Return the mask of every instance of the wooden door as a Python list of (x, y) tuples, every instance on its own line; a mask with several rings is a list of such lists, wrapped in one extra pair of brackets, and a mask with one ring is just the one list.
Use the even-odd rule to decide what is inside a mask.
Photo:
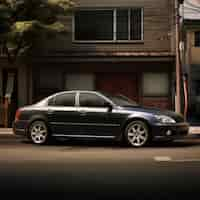
[(97, 90), (102, 91), (108, 92), (112, 94), (122, 94), (136, 101), (138, 101), (138, 86), (137, 75), (133, 73), (101, 73), (96, 75), (96, 86)]

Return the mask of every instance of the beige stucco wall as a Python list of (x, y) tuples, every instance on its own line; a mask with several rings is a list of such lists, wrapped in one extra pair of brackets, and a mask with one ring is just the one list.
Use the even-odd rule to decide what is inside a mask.
[(190, 56), (189, 61), (190, 64), (200, 64), (200, 47), (195, 47), (195, 33), (194, 35), (195, 30), (192, 30), (187, 32), (188, 48), (190, 52), (187, 52), (190, 54), (187, 56)]
[(191, 63), (194, 64), (200, 64), (200, 47), (198, 48), (193, 46), (191, 50)]
[(198, 86), (197, 83), (199, 82), (200, 78), (200, 47), (195, 47), (195, 36), (194, 31), (195, 33), (196, 29), (189, 29), (191, 30), (187, 30), (186, 35), (186, 57), (186, 64), (189, 75), (189, 99), (190, 107), (193, 109), (194, 115), (197, 110), (196, 109), (197, 104), (197, 99), (199, 99), (199, 95), (197, 91)]

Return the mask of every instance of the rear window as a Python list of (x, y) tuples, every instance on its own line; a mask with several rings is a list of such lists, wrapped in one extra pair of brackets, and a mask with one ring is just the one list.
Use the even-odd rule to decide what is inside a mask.
[(75, 93), (65, 93), (67, 94), (63, 94), (57, 95), (57, 96), (50, 99), (49, 98), (48, 105), (55, 106), (75, 106)]

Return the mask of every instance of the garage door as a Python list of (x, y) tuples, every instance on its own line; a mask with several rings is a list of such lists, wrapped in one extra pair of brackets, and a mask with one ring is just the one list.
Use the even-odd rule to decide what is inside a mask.
[(97, 74), (96, 79), (96, 84), (97, 90), (108, 92), (112, 94), (120, 94), (118, 93), (125, 95), (130, 98), (136, 101), (138, 101), (138, 83), (136, 74), (124, 73), (100, 73), (102, 74)]

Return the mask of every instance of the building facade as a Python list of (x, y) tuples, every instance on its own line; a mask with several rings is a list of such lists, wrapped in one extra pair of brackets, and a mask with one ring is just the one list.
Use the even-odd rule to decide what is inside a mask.
[(200, 122), (199, 118), (200, 114), (200, 56), (199, 58), (200, 52), (200, 20), (185, 20), (185, 43), (186, 49), (185, 53), (186, 65), (186, 70), (188, 74), (189, 80), (188, 84), (189, 92), (189, 107), (188, 116), (191, 123), (198, 123)]
[(200, 122), (199, 118), (200, 114), (200, 89), (199, 91), (200, 85), (200, 56), (199, 58), (200, 52), (200, 2), (196, 0), (185, 0), (183, 9), (182, 13), (184, 18), (183, 30), (184, 48), (184, 52), (182, 60), (183, 60), (183, 67), (184, 73), (185, 71), (188, 76), (188, 105), (188, 120), (189, 120), (191, 124), (199, 124)]
[(121, 93), (143, 105), (159, 107), (165, 109), (174, 109), (175, 65), (175, 12), (173, 0), (119, 0), (115, 1), (95, 0), (77, 0), (75, 9), (72, 15), (64, 17), (62, 20), (70, 30), (69, 34), (46, 43), (37, 51), (37, 55), (27, 65), (19, 65), (12, 69), (4, 65), (0, 65), (1, 87), (1, 92), (2, 100), (7, 92), (12, 91), (16, 99), (16, 103), (13, 107), (19, 107), (24, 105), (33, 103), (46, 96), (59, 91), (76, 89), (97, 90), (113, 93)]

